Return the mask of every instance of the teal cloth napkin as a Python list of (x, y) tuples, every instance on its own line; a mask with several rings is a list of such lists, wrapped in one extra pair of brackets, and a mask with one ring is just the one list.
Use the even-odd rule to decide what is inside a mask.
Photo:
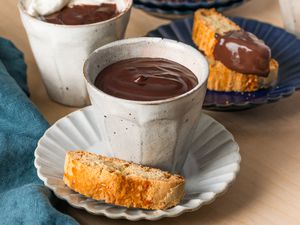
[(28, 97), (28, 89), (26, 81), (26, 66), (23, 59), (23, 54), (8, 40), (0, 38), (0, 225), (16, 225), (20, 224), (25, 225), (49, 225), (53, 224), (60, 225), (71, 225), (78, 224), (74, 219), (56, 210), (54, 206), (59, 201), (55, 198), (50, 190), (44, 186), (37, 176), (36, 170), (34, 166), (34, 150), (39, 139), (49, 126), (46, 121), (31, 102)]

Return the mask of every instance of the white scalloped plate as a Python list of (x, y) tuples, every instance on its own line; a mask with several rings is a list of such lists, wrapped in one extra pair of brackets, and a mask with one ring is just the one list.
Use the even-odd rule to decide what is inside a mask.
[(212, 202), (218, 195), (226, 190), (231, 182), (233, 182), (239, 170), (240, 159), (239, 148), (233, 137), (221, 124), (204, 114), (202, 114), (193, 142), (191, 144), (190, 152), (184, 167), (183, 174), (186, 179), (186, 195), (178, 206), (165, 210), (156, 210), (130, 209), (108, 204), (88, 198), (69, 189), (63, 182), (63, 168), (65, 155), (68, 150), (74, 150), (81, 149), (107, 155), (107, 149), (105, 145), (101, 140), (101, 135), (94, 122), (94, 116), (91, 106), (78, 110), (61, 119), (48, 129), (40, 140), (35, 151), (35, 165), (39, 177), (44, 183), (48, 187), (53, 190), (56, 196), (67, 201), (72, 206), (78, 208), (83, 208), (90, 213), (98, 215), (104, 215), (110, 218), (116, 219), (123, 218), (134, 221), (143, 219), (152, 220), (156, 220), (166, 217), (173, 217), (178, 216), (185, 212), (194, 211), (198, 209), (203, 205)]

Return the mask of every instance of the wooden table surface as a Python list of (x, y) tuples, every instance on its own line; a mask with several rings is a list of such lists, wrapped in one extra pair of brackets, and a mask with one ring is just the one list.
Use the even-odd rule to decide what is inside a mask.
[[(242, 158), (241, 170), (236, 181), (226, 194), (220, 197), (213, 203), (195, 212), (187, 213), (176, 218), (169, 218), (154, 222), (146, 221), (135, 222), (135, 224), (173, 224), (206, 225), (210, 224), (221, 225), (300, 225), (300, 90), (293, 95), (278, 102), (242, 112), (206, 112), (224, 125), (232, 132), (240, 146)], [(49, 100), (43, 85), (16, 8), (17, 0), (0, 0), (2, 6), (0, 10), (0, 35), (13, 41), (25, 54), (26, 62), (28, 66), (28, 78), (32, 100), (47, 119), (51, 123), (75, 110), (55, 103)], [(227, 11), (226, 15), (234, 15), (257, 19), (281, 26), (282, 24), (278, 3), (276, 0), (253, 0), (238, 8)], [(168, 23), (168, 20), (163, 20), (152, 17), (139, 10), (133, 9), (127, 32), (127, 37), (141, 36), (160, 25)], [(100, 216), (93, 216), (82, 210), (74, 209), (61, 201), (61, 210), (71, 215), (81, 224), (101, 224), (105, 225), (126, 224), (133, 224), (134, 222), (122, 220), (113, 220)]]

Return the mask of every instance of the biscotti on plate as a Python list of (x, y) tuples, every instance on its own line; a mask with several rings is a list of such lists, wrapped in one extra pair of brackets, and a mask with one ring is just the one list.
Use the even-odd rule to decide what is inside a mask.
[(255, 91), (262, 88), (267, 88), (275, 85), (277, 80), (278, 72), (278, 62), (274, 59), (270, 59), (269, 64), (269, 69), (270, 71), (267, 77), (259, 76), (255, 74), (247, 74), (235, 71), (227, 67), (220, 61), (216, 60), (213, 53), (218, 42), (218, 36), (223, 36), (226, 32), (242, 30), (239, 26), (213, 9), (208, 10), (206, 9), (200, 9), (195, 12), (192, 36), (193, 41), (206, 56), (210, 65), (210, 74), (208, 80), (208, 89), (218, 91), (233, 91), (242, 92)]
[(151, 209), (166, 209), (175, 206), (180, 202), (184, 195), (184, 178), (178, 175), (174, 175), (157, 169), (143, 166), (115, 158), (111, 158), (83, 151), (71, 151), (66, 154), (64, 170), (64, 183), (73, 190), (81, 194), (96, 200), (102, 200), (108, 203), (128, 207)]

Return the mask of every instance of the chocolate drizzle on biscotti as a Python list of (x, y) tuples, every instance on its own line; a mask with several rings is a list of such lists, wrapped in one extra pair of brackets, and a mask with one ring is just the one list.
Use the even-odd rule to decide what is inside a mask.
[(234, 30), (227, 32), (223, 35), (215, 35), (218, 41), (214, 49), (213, 55), (215, 59), (221, 62), (228, 68), (235, 71), (245, 74), (251, 74), (264, 77), (267, 77), (270, 71), (269, 66), (270, 61), (271, 57), (271, 52), (269, 47), (261, 40), (260, 40), (254, 35), (250, 33), (243, 30)]

